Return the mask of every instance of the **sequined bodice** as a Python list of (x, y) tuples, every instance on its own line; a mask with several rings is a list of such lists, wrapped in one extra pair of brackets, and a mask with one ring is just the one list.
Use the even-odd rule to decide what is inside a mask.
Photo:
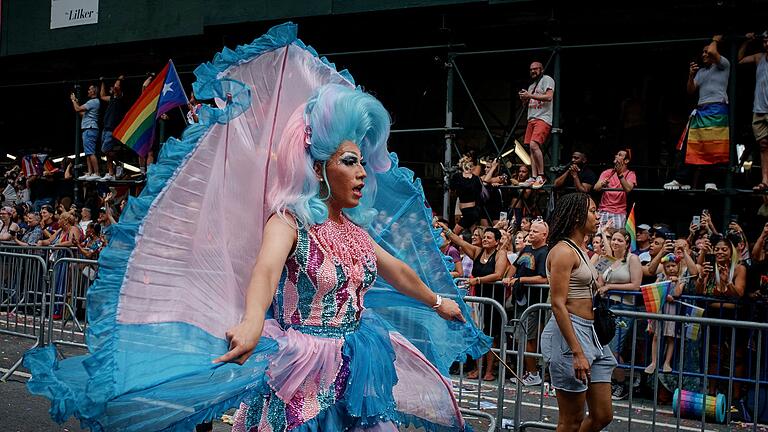
[(362, 311), (364, 294), (372, 285), (376, 277), (376, 258), (371, 239), (364, 230), (345, 218), (341, 224), (328, 220), (320, 224), (298, 229), (296, 248), (285, 264), (273, 303), (274, 316), (283, 328), (291, 327), (304, 333), (330, 337), (339, 337), (356, 328)]

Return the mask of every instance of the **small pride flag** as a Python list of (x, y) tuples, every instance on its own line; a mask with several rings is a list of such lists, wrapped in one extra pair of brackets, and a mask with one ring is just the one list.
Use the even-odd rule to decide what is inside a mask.
[(640, 286), (646, 310), (649, 313), (660, 313), (666, 301), (666, 297), (670, 288), (672, 285), (672, 281), (663, 281)]
[[(704, 314), (704, 309), (700, 307), (686, 303), (680, 301), (681, 314), (688, 317), (702, 317)], [(700, 324), (696, 323), (687, 323), (684, 325), (685, 331), (685, 337), (690, 340), (695, 341), (699, 340), (700, 332)]]
[(113, 137), (132, 149), (143, 158), (150, 151), (155, 140), (155, 125), (158, 117), (176, 107), (188, 104), (188, 100), (172, 61), (171, 60), (152, 81), (113, 132)]
[(634, 203), (627, 217), (625, 225), (625, 230), (629, 233), (631, 240), (631, 247), (630, 251), (637, 251), (636, 236), (636, 230), (635, 217), (634, 210), (635, 208)]

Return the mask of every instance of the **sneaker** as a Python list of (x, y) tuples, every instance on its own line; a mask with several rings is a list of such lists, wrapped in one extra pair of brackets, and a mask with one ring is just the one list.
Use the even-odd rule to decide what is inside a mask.
[(85, 173), (77, 178), (77, 180), (82, 181), (86, 181), (91, 175), (90, 173)]
[(105, 182), (109, 181), (113, 181), (115, 180), (115, 176), (111, 174), (108, 173), (99, 179), (99, 181)]
[(627, 398), (628, 396), (628, 392), (624, 385), (620, 384), (612, 384), (612, 389), (611, 396), (612, 400), (622, 400)]
[(714, 192), (718, 191), (718, 189), (715, 183), (706, 183), (704, 188), (705, 190), (705, 192)]
[(683, 184), (677, 181), (677, 180), (673, 180), (669, 182), (664, 184), (663, 187), (666, 190), (690, 190), (690, 185)]
[(118, 178), (118, 179), (123, 177), (124, 175), (124, 169), (122, 165), (117, 165), (115, 169), (115, 177)]
[(84, 180), (89, 181), (97, 181), (101, 180), (101, 175), (100, 177), (97, 173), (93, 173), (91, 174), (86, 176)]
[(538, 189), (542, 187), (545, 184), (546, 180), (542, 176), (538, 176), (532, 184), (531, 187), (534, 189)]
[(522, 381), (523, 385), (527, 387), (530, 386), (536, 386), (541, 385), (542, 381), (542, 380), (538, 372), (534, 373), (526, 373), (522, 379)]
[(532, 178), (534, 177), (529, 177), (528, 179), (521, 183), (519, 183), (519, 186), (524, 187), (531, 187), (535, 181), (536, 179)]

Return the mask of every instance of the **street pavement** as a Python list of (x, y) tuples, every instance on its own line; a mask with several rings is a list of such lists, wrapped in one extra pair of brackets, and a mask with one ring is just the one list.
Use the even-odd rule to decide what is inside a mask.
[[(30, 395), (24, 386), (29, 375), (23, 365), (6, 383), (0, 383), (0, 432), (81, 431), (78, 420), (70, 419), (60, 426), (51, 420), (48, 411), (50, 404), (46, 398)], [(640, 432), (655, 430), (664, 431), (676, 430), (677, 422), (669, 406), (660, 406), (654, 420), (651, 400), (635, 399), (630, 410), (628, 400), (614, 402), (614, 422), (605, 430)], [(452, 376), (453, 386), (463, 408), (478, 410), (495, 416), (498, 387), (496, 382), (484, 382), (478, 387), (478, 381), (459, 380), (457, 376)], [(554, 424), (557, 420), (556, 398), (549, 395), (542, 397), (541, 386), (522, 389), (521, 420), (538, 420)], [(4, 373), (32, 344), (33, 340), (2, 334), (0, 338), (0, 374)], [(508, 423), (513, 418), (516, 389), (514, 385), (508, 382), (504, 392), (503, 416)], [(488, 431), (488, 419), (479, 419), (467, 414), (467, 420), (477, 432)], [(687, 432), (702, 431), (700, 421), (681, 419), (680, 430)], [(230, 431), (230, 426), (217, 420), (214, 424), (214, 432)], [(724, 431), (728, 428), (724, 425), (705, 424), (704, 431)], [(742, 430), (751, 429), (751, 425), (731, 423), (732, 430)], [(79, 349), (63, 348), (64, 355), (73, 355), (83, 351)], [(768, 430), (764, 425), (758, 425), (759, 432)], [(632, 421), (628, 421), (631, 413)]]

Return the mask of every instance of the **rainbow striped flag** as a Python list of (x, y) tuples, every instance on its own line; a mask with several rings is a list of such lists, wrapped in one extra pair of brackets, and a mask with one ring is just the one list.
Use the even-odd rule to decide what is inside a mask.
[(634, 203), (626, 219), (625, 230), (629, 233), (631, 240), (630, 251), (632, 252), (637, 250), (636, 235), (636, 227), (634, 209)]
[(172, 61), (170, 60), (164, 68), (152, 81), (113, 132), (113, 137), (132, 149), (143, 158), (150, 151), (155, 141), (155, 130), (156, 120), (163, 114), (178, 106), (189, 104), (188, 100)]
[(721, 103), (713, 103), (697, 107), (692, 114), (686, 129), (687, 135), (687, 147), (685, 157), (685, 164), (702, 165), (729, 163), (729, 151), (730, 147), (729, 134), (729, 109), (727, 104)]
[(640, 286), (646, 310), (649, 313), (660, 313), (666, 301), (666, 297), (672, 285), (672, 281), (663, 281)]
[[(703, 317), (705, 311), (704, 309), (694, 305), (682, 302), (680, 302), (681, 311), (681, 315), (692, 317)], [(700, 334), (700, 324), (696, 323), (684, 323), (685, 337), (693, 341), (698, 341)]]

